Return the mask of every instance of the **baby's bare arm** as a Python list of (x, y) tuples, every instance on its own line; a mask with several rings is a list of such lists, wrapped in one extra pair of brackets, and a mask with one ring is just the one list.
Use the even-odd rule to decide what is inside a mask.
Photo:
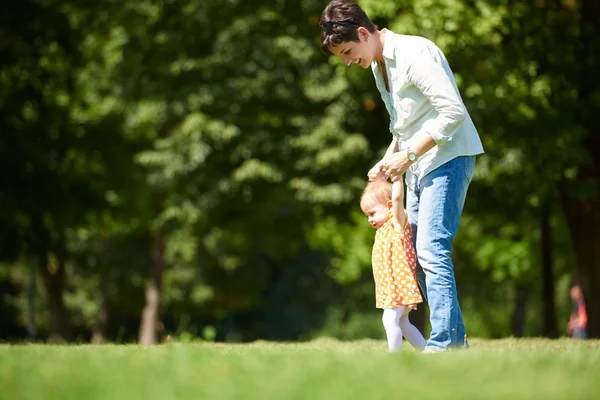
[(396, 226), (396, 230), (402, 230), (406, 221), (406, 215), (404, 211), (404, 184), (402, 178), (392, 184), (392, 213)]

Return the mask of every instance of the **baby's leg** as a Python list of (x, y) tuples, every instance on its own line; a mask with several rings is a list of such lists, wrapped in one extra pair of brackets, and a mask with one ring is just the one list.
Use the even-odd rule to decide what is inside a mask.
[(400, 320), (405, 308), (404, 306), (396, 308), (390, 309), (384, 309), (383, 313), (382, 320), (386, 333), (388, 344), (389, 351), (392, 352), (400, 350), (402, 346), (402, 335), (403, 333), (399, 323)]
[(426, 341), (420, 331), (409, 321), (408, 313), (401, 316), (399, 322), (400, 327), (402, 332), (404, 336), (408, 341), (416, 350), (421, 351), (425, 349)]

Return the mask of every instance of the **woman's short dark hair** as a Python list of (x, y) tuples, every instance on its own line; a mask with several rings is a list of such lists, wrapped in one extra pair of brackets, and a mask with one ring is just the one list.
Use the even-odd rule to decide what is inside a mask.
[(372, 23), (364, 11), (357, 4), (344, 0), (333, 0), (327, 5), (322, 14), (320, 22), (321, 32), (321, 48), (326, 53), (330, 55), (329, 46), (335, 47), (342, 43), (351, 41), (356, 42), (360, 40), (358, 36), (358, 28), (362, 26), (372, 33), (378, 28)]

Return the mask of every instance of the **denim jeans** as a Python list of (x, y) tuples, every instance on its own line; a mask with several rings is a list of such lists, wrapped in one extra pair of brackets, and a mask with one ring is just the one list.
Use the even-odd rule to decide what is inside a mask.
[(420, 180), (414, 175), (414, 180), (407, 191), (407, 208), (409, 222), (413, 231), (418, 262), (417, 275), (420, 287), (430, 310), (431, 334), (425, 349), (444, 351), (451, 348), (468, 347), (463, 319), (458, 299), (453, 264), (451, 259), (452, 243), (458, 228), (468, 187), (473, 174), (475, 163), (475, 156), (461, 156), (447, 162), (425, 176)]

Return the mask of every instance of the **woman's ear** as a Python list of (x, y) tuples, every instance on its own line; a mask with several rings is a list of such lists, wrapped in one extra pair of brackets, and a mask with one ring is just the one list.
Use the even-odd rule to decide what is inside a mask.
[(358, 28), (357, 32), (360, 39), (365, 41), (369, 41), (370, 32), (364, 27), (363, 28), (362, 26)]

